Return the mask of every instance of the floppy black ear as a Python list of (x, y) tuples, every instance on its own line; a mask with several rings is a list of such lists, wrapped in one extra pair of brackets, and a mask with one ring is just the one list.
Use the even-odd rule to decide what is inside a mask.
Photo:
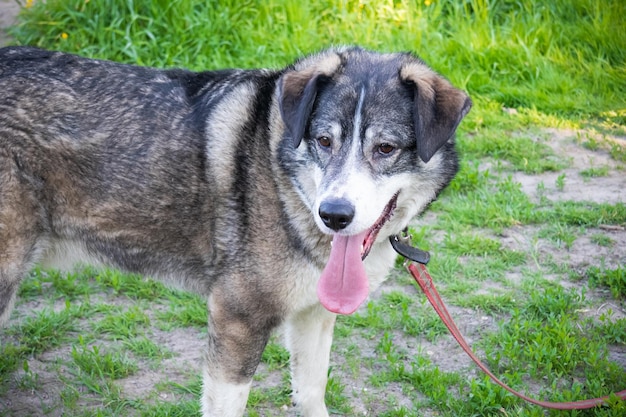
[(309, 117), (310, 117), (321, 79), (326, 77), (319, 73), (303, 72), (292, 71), (284, 74), (280, 80), (279, 105), (282, 118), (291, 137), (294, 148), (298, 147), (303, 137)]
[(417, 61), (403, 67), (401, 71), (401, 78), (414, 86), (414, 106), (413, 110), (414, 126), (417, 142), (417, 148), (420, 158), (426, 163), (430, 160), (437, 150), (442, 146), (453, 136), (458, 125), (471, 108), (472, 102), (465, 92), (452, 86), (448, 81)]

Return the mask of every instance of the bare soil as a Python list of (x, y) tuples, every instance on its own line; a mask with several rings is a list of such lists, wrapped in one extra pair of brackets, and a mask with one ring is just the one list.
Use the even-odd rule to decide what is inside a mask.
[(19, 4), (14, 0), (0, 0), (0, 47), (4, 46), (8, 43), (10, 38), (6, 31), (6, 28), (14, 24), (18, 13), (20, 8)]

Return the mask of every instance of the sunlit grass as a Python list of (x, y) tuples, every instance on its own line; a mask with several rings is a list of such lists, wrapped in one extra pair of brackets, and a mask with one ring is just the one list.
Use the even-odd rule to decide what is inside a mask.
[(415, 51), (459, 86), (468, 89), (472, 96), (485, 97), (505, 107), (524, 108), (551, 113), (600, 117), (623, 124), (624, 98), (626, 94), (626, 40), (621, 31), (626, 2), (599, 3), (592, 0), (523, 1), (515, 2), (489, 0), (447, 1), (337, 1), (305, 2), (281, 0), (263, 2), (164, 0), (108, 0), (87, 2), (83, 0), (48, 0), (23, 11), (20, 27), (13, 31), (18, 42), (77, 52), (90, 56), (146, 65), (165, 66), (182, 66), (201, 69), (235, 66), (239, 67), (282, 66), (297, 56), (333, 44), (355, 43), (375, 49)]

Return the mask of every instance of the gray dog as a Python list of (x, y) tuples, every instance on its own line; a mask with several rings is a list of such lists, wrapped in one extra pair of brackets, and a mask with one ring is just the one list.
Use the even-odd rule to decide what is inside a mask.
[(328, 417), (324, 399), (335, 314), (351, 314), (385, 278), (396, 257), (387, 237), (397, 234), (436, 197), (458, 171), (453, 133), (472, 105), (469, 98), (411, 54), (380, 54), (353, 47), (340, 47), (306, 57), (283, 70), (228, 70), (196, 73), (184, 70), (159, 70), (90, 59), (27, 47), (0, 48), (0, 323), (8, 320), (20, 282), (35, 263), (64, 268), (78, 261), (118, 268), (176, 284), (207, 298), (210, 313), (208, 345), (202, 401), (203, 416), (242, 416), (252, 379), (271, 332), (281, 325), (291, 357), (293, 396), (305, 417)]

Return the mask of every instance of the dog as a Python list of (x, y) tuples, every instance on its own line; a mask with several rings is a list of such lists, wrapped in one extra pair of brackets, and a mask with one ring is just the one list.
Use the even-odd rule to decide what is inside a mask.
[(20, 282), (35, 264), (63, 268), (79, 261), (146, 275), (202, 295), (209, 305), (209, 331), (201, 401), (203, 416), (242, 416), (253, 376), (272, 331), (281, 326), (290, 355), (294, 402), (306, 417), (328, 417), (324, 399), (335, 315), (352, 313), (385, 278), (397, 257), (388, 240), (428, 207), (459, 170), (454, 132), (472, 105), (469, 97), (411, 53), (379, 53), (352, 46), (341, 46), (315, 53), (279, 70), (226, 70), (195, 72), (182, 69), (155, 69), (91, 59), (29, 47), (0, 48), (0, 323), (8, 320)]

